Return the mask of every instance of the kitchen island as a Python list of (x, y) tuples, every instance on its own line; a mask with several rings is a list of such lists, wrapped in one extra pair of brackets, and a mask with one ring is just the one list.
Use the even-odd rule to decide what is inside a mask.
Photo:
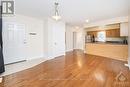
[(104, 43), (96, 42), (94, 43), (86, 43), (86, 47), (85, 45), (86, 49), (86, 53), (89, 54), (100, 56), (101, 56), (114, 59), (120, 60), (127, 61), (128, 57), (128, 45), (126, 45), (119, 43)]

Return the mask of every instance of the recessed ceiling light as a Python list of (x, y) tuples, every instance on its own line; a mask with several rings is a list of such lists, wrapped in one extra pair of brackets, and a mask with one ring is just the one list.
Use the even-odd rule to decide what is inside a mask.
[(79, 26), (74, 27), (77, 29), (79, 29)]
[(90, 21), (88, 19), (84, 21), (87, 23)]

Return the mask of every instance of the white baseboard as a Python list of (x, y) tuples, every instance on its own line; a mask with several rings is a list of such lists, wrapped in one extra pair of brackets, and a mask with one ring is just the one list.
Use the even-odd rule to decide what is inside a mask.
[(42, 58), (44, 58), (44, 56), (42, 55), (38, 56), (36, 56), (27, 58), (26, 60), (29, 61), (27, 60), (32, 60)]
[(72, 49), (68, 49), (70, 50), (66, 50), (66, 52), (69, 52), (74, 50)]
[(129, 68), (130, 71), (130, 65), (128, 66)]
[(81, 49), (76, 48), (72, 49), (66, 50), (66, 52), (70, 52), (74, 50), (80, 50), (84, 51), (84, 49)]
[(0, 83), (2, 83), (3, 78), (1, 76), (0, 79)]
[(124, 64), (125, 66), (129, 68), (130, 71), (130, 65), (128, 64)]

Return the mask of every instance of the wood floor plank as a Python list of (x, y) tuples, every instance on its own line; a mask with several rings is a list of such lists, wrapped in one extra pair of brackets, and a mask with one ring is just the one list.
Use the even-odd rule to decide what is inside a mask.
[[(85, 55), (82, 51), (76, 50), (75, 51), (66, 53), (66, 56), (57, 57), (57, 58), (44, 62), (32, 68), (16, 73), (6, 76), (4, 78), (2, 83), (0, 83), (0, 87), (130, 87), (130, 72), (128, 68), (124, 66), (124, 62), (125, 64), (126, 62), (103, 57), (86, 54)], [(117, 81), (116, 79), (117, 75), (121, 72), (122, 72), (126, 79), (125, 81)]]

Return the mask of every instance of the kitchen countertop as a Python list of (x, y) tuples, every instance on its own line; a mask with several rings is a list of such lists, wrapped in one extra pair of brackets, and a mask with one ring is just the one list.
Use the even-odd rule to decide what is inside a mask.
[(86, 42), (87, 45), (87, 43), (96, 44), (104, 44), (117, 45), (127, 45), (129, 44), (120, 43), (108, 42)]
[(85, 50), (86, 48), (85, 52), (88, 54), (96, 55), (105, 57), (114, 59), (126, 61), (128, 57), (128, 45), (123, 44), (119, 43), (111, 43), (105, 42), (107, 43), (100, 42), (96, 42), (94, 43), (87, 43), (85, 46)]

